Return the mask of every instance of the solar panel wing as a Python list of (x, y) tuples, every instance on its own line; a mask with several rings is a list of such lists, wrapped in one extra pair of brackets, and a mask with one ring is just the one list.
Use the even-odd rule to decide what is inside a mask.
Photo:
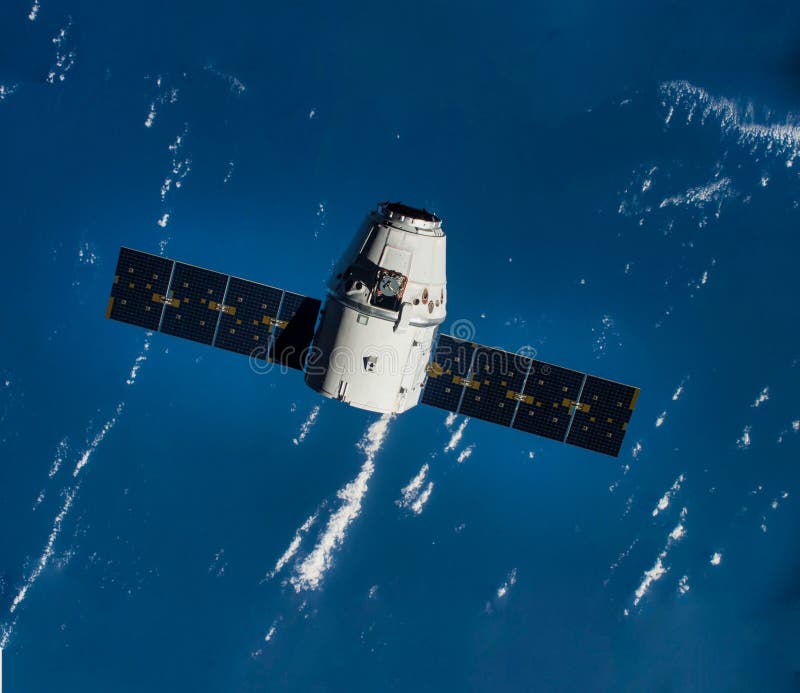
[(170, 259), (122, 247), (120, 253), (106, 313), (108, 318), (136, 325), (154, 331), (158, 329), (164, 307), (172, 269), (174, 262)]
[(613, 456), (617, 456), (638, 395), (638, 389), (512, 353), (458, 339), (448, 335), (440, 335), (430, 366), (420, 402), (436, 407)]
[(108, 317), (257, 358), (276, 360), (283, 365), (302, 370), (307, 350), (312, 342), (321, 303), (316, 299), (150, 254), (121, 247), (115, 278), (106, 313)]
[(592, 376), (587, 376), (580, 398), (580, 403), (576, 408), (573, 420), (566, 438), (566, 443), (616, 457), (619, 451), (639, 393), (637, 388)]

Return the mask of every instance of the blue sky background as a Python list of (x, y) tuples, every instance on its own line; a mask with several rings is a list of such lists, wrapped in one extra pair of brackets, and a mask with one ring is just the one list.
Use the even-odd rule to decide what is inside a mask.
[[(799, 8), (793, 3), (639, 3), (477, 4), (273, 4), (109, 3), (8, 1), (0, 9), (0, 205), (5, 253), (0, 254), (6, 327), (0, 346), (0, 632), (8, 690), (673, 690), (792, 689), (798, 682), (797, 494), (800, 430), (797, 282), (800, 125)], [(328, 270), (371, 206), (389, 198), (434, 209), (448, 232), (449, 320), (472, 320), (478, 341), (512, 350), (532, 344), (541, 359), (641, 386), (642, 393), (618, 461), (422, 407), (389, 422), (317, 397), (296, 373), (255, 376), (242, 357), (104, 320), (104, 311), (120, 244), (321, 297)], [(301, 580), (304, 568), (336, 528), (342, 531), (313, 589)], [(274, 577), (266, 579), (297, 536), (297, 550)]]

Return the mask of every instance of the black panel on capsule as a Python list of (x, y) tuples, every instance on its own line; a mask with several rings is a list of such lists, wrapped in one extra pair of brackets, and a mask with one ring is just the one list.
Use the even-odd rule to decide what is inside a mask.
[(571, 411), (570, 403), (577, 400), (584, 374), (579, 372), (533, 360), (522, 395), (533, 397), (533, 401), (530, 403), (521, 401), (512, 428), (554, 439), (563, 441), (569, 423)]
[(272, 330), (271, 326), (277, 319), (282, 290), (276, 288), (237, 278), (231, 278), (225, 302), (227, 309), (222, 314), (214, 346), (247, 355), (266, 360), (270, 336)]
[(163, 308), (162, 298), (166, 293), (173, 261), (162, 257), (121, 247), (107, 312), (107, 317), (136, 325), (151, 330), (157, 330)]
[(228, 276), (223, 274), (176, 262), (170, 289), (170, 302), (164, 311), (161, 332), (211, 345), (220, 313), (218, 305), (222, 303)]
[(303, 370), (308, 350), (311, 344), (321, 304), (320, 300), (285, 291), (278, 318), (281, 324), (285, 322), (285, 326), (276, 328), (272, 351), (272, 357), (275, 362), (299, 370)]
[(625, 433), (626, 426), (630, 419), (638, 396), (638, 389), (633, 387), (591, 376), (588, 376), (581, 395), (581, 403), (588, 406), (588, 411), (576, 411), (566, 442), (573, 445), (614, 456), (618, 455)]
[(516, 354), (479, 345), (475, 352), (470, 378), (472, 384), (466, 388), (459, 412), (464, 415), (481, 419), (505, 426), (510, 425), (518, 401), (508, 396), (508, 392), (521, 393), (526, 374), (531, 364), (531, 360)]

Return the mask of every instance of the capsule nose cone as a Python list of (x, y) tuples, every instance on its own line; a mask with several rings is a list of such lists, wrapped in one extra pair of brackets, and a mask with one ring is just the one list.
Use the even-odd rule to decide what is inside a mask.
[(427, 232), (434, 235), (442, 235), (442, 223), (440, 218), (435, 214), (423, 208), (418, 208), (398, 202), (387, 202), (378, 204), (378, 212), (389, 225), (419, 232)]

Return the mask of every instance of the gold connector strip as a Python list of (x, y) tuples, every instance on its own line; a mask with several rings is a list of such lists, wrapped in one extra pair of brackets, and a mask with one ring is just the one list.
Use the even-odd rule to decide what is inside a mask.
[(109, 298), (109, 301), (107, 306), (106, 317), (110, 318), (114, 302), (114, 298), (113, 296)]
[(480, 381), (474, 380), (469, 380), (465, 378), (458, 376), (453, 376), (452, 379), (453, 383), (459, 385), (463, 385), (472, 389), (477, 390), (480, 388)]
[(640, 392), (640, 388), (636, 388), (633, 395), (629, 408), (632, 411), (634, 408), (638, 398)]
[(438, 363), (434, 361), (427, 366), (427, 372), (429, 376), (435, 378), (441, 376), (444, 372), (443, 367)]
[(223, 304), (213, 301), (209, 301), (208, 305), (209, 309), (219, 312), (223, 312), (229, 315), (235, 315), (237, 309), (233, 306)]
[(512, 390), (507, 390), (506, 394), (506, 398), (524, 403), (530, 405), (534, 405), (534, 397), (531, 395), (525, 395), (522, 393), (518, 393)]
[(272, 327), (278, 326), (282, 329), (286, 328), (288, 324), (288, 321), (279, 320), (270, 316), (264, 315), (261, 322)]
[(175, 298), (168, 298), (163, 295), (157, 293), (153, 293), (151, 300), (156, 303), (165, 304), (171, 307), (176, 308), (180, 306), (180, 301)]

